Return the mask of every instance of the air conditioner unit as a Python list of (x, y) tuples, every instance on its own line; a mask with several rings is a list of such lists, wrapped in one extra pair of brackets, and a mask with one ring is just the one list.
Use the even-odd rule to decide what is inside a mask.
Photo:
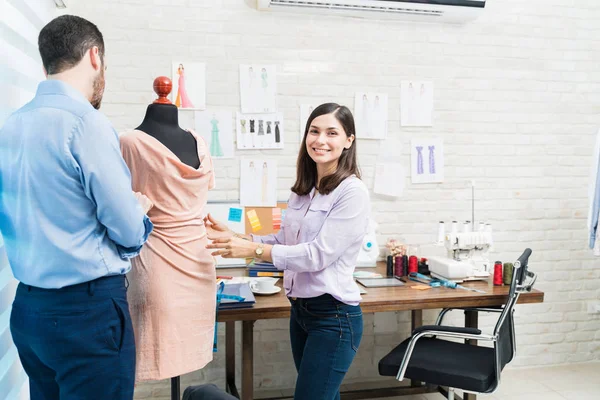
[(373, 18), (377, 19), (386, 18), (414, 19), (416, 20), (434, 22), (462, 23), (478, 18), (485, 6), (485, 0), (257, 0), (257, 10), (262, 11), (273, 11), (306, 12), (316, 14), (332, 13), (342, 15), (365, 18)]

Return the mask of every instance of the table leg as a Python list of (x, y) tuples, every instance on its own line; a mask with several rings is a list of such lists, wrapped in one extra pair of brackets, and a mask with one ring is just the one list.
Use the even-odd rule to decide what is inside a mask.
[(253, 400), (253, 329), (255, 321), (243, 321), (242, 324), (242, 396), (242, 400)]
[[(478, 327), (478, 311), (465, 311), (465, 327), (476, 328)], [(463, 397), (464, 400), (476, 400), (476, 395), (474, 394), (465, 393)], [(467, 339), (464, 343), (471, 345), (477, 345), (477, 340)]]
[[(411, 333), (418, 327), (423, 326), (422, 310), (412, 310), (411, 313)], [(422, 382), (418, 381), (411, 380), (411, 384), (410, 382), (411, 387), (418, 387), (422, 386)]]
[(181, 399), (180, 392), (180, 376), (176, 376), (171, 378), (171, 400), (179, 400)]
[(236, 385), (235, 378), (236, 371), (235, 370), (235, 321), (226, 322), (226, 330), (225, 334), (226, 338), (225, 348), (226, 356), (226, 385), (227, 391), (235, 397), (240, 398)]

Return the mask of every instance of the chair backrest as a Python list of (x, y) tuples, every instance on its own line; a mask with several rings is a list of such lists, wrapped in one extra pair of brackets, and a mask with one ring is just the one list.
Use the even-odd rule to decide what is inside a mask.
[[(514, 311), (514, 307), (518, 300), (520, 293), (531, 291), (536, 278), (535, 274), (527, 270), (528, 259), (532, 252), (528, 247), (515, 263), (508, 298), (506, 303), (495, 327), (494, 333), (497, 337), (496, 352), (496, 364), (498, 377), (503, 367), (512, 360), (516, 353), (516, 346), (513, 315)], [(528, 277), (533, 279), (526, 283)]]

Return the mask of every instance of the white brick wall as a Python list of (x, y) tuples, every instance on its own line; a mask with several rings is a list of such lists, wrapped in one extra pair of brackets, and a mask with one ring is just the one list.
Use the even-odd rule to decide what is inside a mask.
[[(411, 185), (408, 177), (403, 197), (394, 201), (373, 194), (373, 215), (380, 224), (380, 244), (391, 236), (402, 236), (408, 243), (423, 244), (433, 241), (437, 220), (470, 220), (470, 179), (477, 180), (477, 218), (494, 224), (497, 259), (510, 262), (527, 246), (534, 250), (530, 267), (539, 274), (538, 288), (547, 292), (545, 304), (520, 306), (517, 311), (519, 352), (513, 366), (567, 363), (600, 359), (600, 318), (586, 314), (587, 302), (600, 299), (600, 259), (593, 259), (586, 247), (587, 186), (594, 135), (600, 124), (600, 2), (593, 0), (489, 0), (483, 18), (463, 26), (352, 19), (324, 16), (259, 13), (251, 8), (253, 1), (231, 0), (82, 0), (73, 3), (71, 11), (97, 22), (107, 41), (107, 89), (103, 110), (120, 130), (138, 126), (152, 97), (151, 84), (156, 76), (170, 74), (171, 60), (178, 57), (207, 62), (207, 106), (235, 110), (240, 106), (238, 68), (239, 63), (275, 63), (278, 68), (278, 103), (286, 118), (286, 150), (266, 153), (279, 161), (281, 175), (277, 187), (284, 200), (294, 179), (293, 169), (298, 141), (299, 103), (334, 101), (353, 107), (354, 91), (380, 91), (389, 93), (389, 134), (384, 155), (393, 155), (408, 168), (410, 138), (439, 135), (445, 140), (446, 182), (438, 185)], [(261, 321), (256, 324), (256, 387), (261, 388), (293, 388), (295, 373), (287, 340), (287, 321)], [(382, 355), (409, 333), (409, 313), (365, 315), (365, 337), (346, 381), (377, 379), (376, 364)], [(399, 86), (402, 79), (427, 79), (435, 82), (435, 126), (431, 128), (399, 128)], [(239, 175), (237, 160), (217, 160), (216, 165), (221, 188), (211, 194), (212, 199), (238, 199)], [(375, 161), (382, 155), (380, 142), (358, 140), (359, 158), (367, 185), (372, 188)], [(184, 383), (212, 382), (224, 384), (224, 351), (206, 369), (183, 378)], [(167, 382), (138, 385), (137, 397), (168, 398)], [(435, 311), (425, 312), (427, 321), (434, 319)], [(220, 326), (220, 344), (225, 342)], [(240, 156), (254, 153), (239, 151)]]

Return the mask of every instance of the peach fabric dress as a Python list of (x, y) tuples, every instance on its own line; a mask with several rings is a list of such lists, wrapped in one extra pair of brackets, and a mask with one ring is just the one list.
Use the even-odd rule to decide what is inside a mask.
[(157, 380), (173, 377), (203, 368), (213, 358), (213, 350), (216, 298), (216, 274), (214, 260), (206, 246), (207, 240), (203, 219), (208, 192), (215, 184), (213, 166), (209, 151), (203, 139), (190, 130), (196, 139), (201, 165), (197, 170), (183, 163), (171, 151), (155, 138), (141, 131), (135, 130), (122, 134), (120, 138), (121, 152), (131, 172), (133, 190), (145, 194), (155, 205), (147, 214), (154, 225), (154, 229), (139, 256), (132, 260), (132, 269), (128, 276), (129, 281), (128, 298), (135, 335), (137, 357), (136, 364), (136, 381)]

